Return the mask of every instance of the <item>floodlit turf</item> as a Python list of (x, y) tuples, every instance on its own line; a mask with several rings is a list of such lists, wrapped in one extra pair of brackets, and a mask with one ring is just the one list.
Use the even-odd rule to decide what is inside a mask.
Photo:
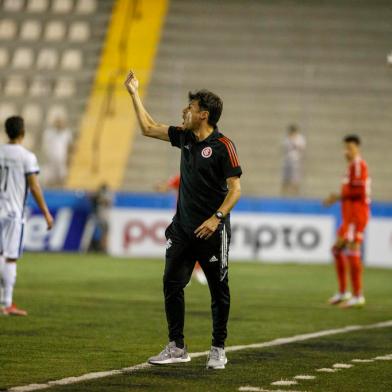
[[(167, 341), (161, 289), (162, 261), (112, 259), (104, 256), (27, 254), (20, 263), (15, 299), (18, 304), (28, 310), (30, 314), (27, 318), (0, 317), (0, 388), (41, 382), (98, 371), (122, 368), (144, 362), (148, 356), (156, 354)], [(229, 353), (228, 369), (218, 372), (204, 370), (204, 358), (195, 359), (188, 364), (142, 370), (131, 375), (125, 375), (64, 387), (53, 387), (52, 391), (177, 391), (234, 391), (246, 385), (272, 390), (277, 389), (309, 391), (392, 391), (392, 361), (377, 361), (370, 363), (355, 363), (353, 368), (342, 370), (336, 373), (316, 373), (317, 368), (330, 367), (335, 363), (347, 363), (355, 358), (366, 359), (379, 355), (392, 354), (392, 328), (331, 336), (283, 346)], [(357, 324), (368, 324), (392, 319), (392, 270), (368, 269), (365, 276), (367, 307), (360, 310), (342, 310), (327, 306), (324, 302), (336, 287), (332, 266), (267, 265), (252, 263), (232, 263), (230, 272), (232, 303), (228, 345), (255, 343), (292, 335)], [(210, 347), (210, 318), (208, 289), (194, 282), (186, 291), (187, 302), (186, 339), (190, 351), (204, 351)], [(298, 385), (278, 387), (269, 384), (282, 379), (290, 380), (298, 374), (316, 375), (316, 379), (298, 381)]]

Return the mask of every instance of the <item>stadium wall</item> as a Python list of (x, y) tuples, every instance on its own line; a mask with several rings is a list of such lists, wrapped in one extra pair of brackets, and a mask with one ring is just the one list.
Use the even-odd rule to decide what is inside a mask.
[[(238, 204), (232, 217), (232, 230), (231, 259), (244, 261), (326, 263), (330, 261), (330, 248), (333, 242), (336, 228), (339, 223), (339, 207), (324, 208), (319, 200), (244, 197)], [(175, 195), (167, 195), (148, 193), (117, 193), (110, 214), (109, 253), (114, 256), (147, 258), (163, 256), (166, 242), (164, 232), (171, 220), (174, 212), (176, 200)], [(25, 240), (25, 251), (63, 251), (76, 252), (85, 251), (93, 232), (94, 222), (90, 194), (83, 192), (48, 191), (46, 195), (50, 209), (56, 218), (54, 228), (49, 234), (46, 230), (45, 221), (34, 204), (29, 199)], [(364, 245), (366, 265), (392, 267), (392, 203), (374, 202), (372, 206), (372, 218), (369, 224)]]

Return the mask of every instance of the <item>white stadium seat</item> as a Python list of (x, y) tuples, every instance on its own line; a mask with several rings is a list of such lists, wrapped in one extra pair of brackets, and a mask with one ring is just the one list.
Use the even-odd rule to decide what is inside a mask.
[(63, 69), (76, 71), (80, 69), (82, 65), (82, 55), (80, 50), (74, 49), (69, 49), (65, 51), (64, 52), (62, 58), (61, 64)]
[(52, 7), (52, 11), (56, 13), (66, 14), (71, 12), (73, 5), (73, 1), (71, 0), (53, 0)]
[(69, 32), (69, 39), (70, 41), (79, 42), (84, 42), (88, 40), (90, 35), (90, 29), (88, 23), (84, 22), (75, 22), (70, 25)]
[(12, 96), (16, 97), (17, 96), (21, 96), (25, 95), (26, 89), (26, 85), (25, 80), (19, 77), (13, 77), (5, 81), (4, 92), (6, 96)]
[(76, 89), (74, 80), (68, 78), (64, 78), (58, 80), (55, 86), (54, 93), (55, 96), (59, 98), (67, 98), (73, 96), (75, 93)]
[(62, 40), (65, 36), (66, 28), (64, 23), (60, 21), (51, 21), (46, 25), (45, 34), (45, 39), (49, 41), (58, 41)]
[(0, 123), (3, 124), (6, 118), (11, 117), (9, 116), (15, 115), (17, 114), (17, 110), (15, 105), (11, 103), (5, 102), (1, 103), (0, 104)]
[(41, 79), (36, 79), (34, 80), (33, 80), (30, 86), (30, 95), (34, 97), (40, 97), (47, 96), (50, 92), (50, 87), (49, 83)]
[(24, 107), (22, 111), (22, 115), (24, 118), (27, 124), (36, 125), (40, 124), (42, 121), (43, 115), (42, 108), (39, 104), (31, 103), (33, 104), (28, 104)]
[(23, 47), (15, 50), (12, 64), (14, 68), (22, 69), (26, 69), (31, 67), (33, 63), (33, 50), (30, 48)]
[(58, 61), (59, 56), (58, 53), (55, 49), (49, 48), (44, 48), (39, 51), (37, 58), (37, 62), (36, 64), (38, 69), (43, 70), (51, 70), (57, 67)]
[(29, 0), (27, 6), (27, 10), (30, 12), (38, 13), (39, 12), (44, 12), (47, 10), (48, 6), (48, 0)]
[(77, 4), (76, 9), (77, 12), (83, 14), (87, 14), (95, 12), (97, 8), (97, 5), (96, 0), (77, 0)]
[(22, 10), (24, 4), (24, 0), (4, 0), (3, 7), (4, 10), (10, 12), (17, 12)]
[(20, 38), (24, 40), (28, 40), (31, 41), (39, 39), (42, 30), (42, 26), (40, 22), (35, 20), (29, 20), (22, 24), (20, 32)]
[(6, 48), (0, 47), (0, 68), (2, 68), (6, 66), (8, 64), (9, 60), (9, 54)]
[(17, 26), (16, 22), (11, 19), (2, 19), (4, 20), (0, 20), (0, 40), (9, 40), (13, 39), (16, 35), (17, 30)]

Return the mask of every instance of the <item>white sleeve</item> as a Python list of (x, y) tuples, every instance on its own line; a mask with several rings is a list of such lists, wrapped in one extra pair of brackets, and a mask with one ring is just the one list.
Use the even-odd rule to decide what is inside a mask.
[(301, 140), (302, 148), (305, 148), (307, 143), (306, 144), (306, 140), (305, 136), (301, 135), (302, 136)]
[(37, 174), (41, 171), (40, 170), (36, 156), (32, 153), (27, 153), (24, 160), (24, 171), (26, 175), (31, 174)]

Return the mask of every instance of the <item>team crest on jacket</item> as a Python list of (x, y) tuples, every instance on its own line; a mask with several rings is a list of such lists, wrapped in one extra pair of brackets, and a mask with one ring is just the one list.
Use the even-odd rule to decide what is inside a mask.
[(205, 158), (209, 158), (212, 154), (212, 148), (210, 147), (205, 147), (201, 152), (202, 157)]

